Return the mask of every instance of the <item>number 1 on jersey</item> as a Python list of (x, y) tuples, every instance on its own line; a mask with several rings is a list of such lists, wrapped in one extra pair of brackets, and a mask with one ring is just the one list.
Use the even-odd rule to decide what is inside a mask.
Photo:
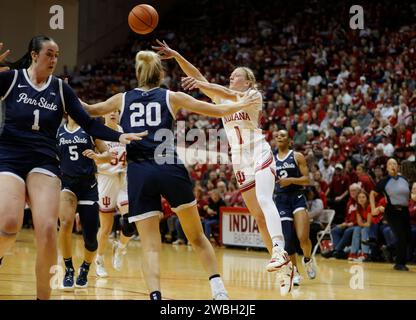
[(243, 144), (243, 140), (242, 137), (241, 132), (238, 126), (233, 127), (235, 128), (237, 136), (239, 140), (239, 144), (241, 145)]
[(40, 127), (39, 126), (39, 121), (40, 111), (41, 110), (37, 109), (33, 111), (34, 117), (34, 124), (32, 126), (32, 130), (39, 131)]

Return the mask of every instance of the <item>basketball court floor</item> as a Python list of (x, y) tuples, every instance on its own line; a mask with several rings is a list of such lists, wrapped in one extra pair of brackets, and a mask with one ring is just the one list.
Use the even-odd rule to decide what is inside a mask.
[[(410, 264), (410, 272), (393, 271), (391, 264), (381, 263), (354, 263), (343, 260), (326, 260), (317, 255), (318, 277), (314, 280), (307, 279), (300, 263), (300, 270), (303, 277), (301, 286), (294, 288), (293, 293), (281, 298), (275, 276), (266, 272), (264, 268), (269, 255), (264, 251), (257, 251), (242, 249), (216, 248), (220, 270), (231, 299), (237, 300), (326, 299), (342, 300), (346, 299), (361, 300), (392, 299), (416, 299), (416, 267)], [(58, 289), (53, 290), (52, 299), (61, 300), (85, 299), (89, 300), (106, 299), (121, 299), (148, 300), (148, 294), (140, 271), (140, 241), (131, 241), (127, 253), (124, 257), (123, 269), (119, 272), (111, 268), (111, 248), (109, 244), (105, 262), (110, 277), (103, 279), (95, 276), (95, 266), (91, 267), (88, 289), (76, 289), (70, 292), (65, 292)], [(161, 267), (163, 299), (176, 300), (212, 299), (206, 274), (191, 247), (163, 244)], [(22, 230), (14, 247), (5, 257), (0, 272), (0, 300), (11, 299), (35, 299), (35, 244), (32, 230)], [(74, 266), (80, 266), (83, 249), (82, 237), (74, 235)], [(63, 268), (57, 267), (51, 283), (53, 287), (60, 285), (63, 274)]]

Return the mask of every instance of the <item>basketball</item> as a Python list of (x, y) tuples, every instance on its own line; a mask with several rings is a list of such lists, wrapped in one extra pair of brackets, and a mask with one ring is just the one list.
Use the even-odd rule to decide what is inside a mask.
[(142, 34), (147, 34), (153, 31), (157, 27), (159, 18), (157, 11), (151, 6), (147, 4), (141, 4), (134, 7), (130, 12), (128, 18), (128, 23), (130, 27), (135, 33)]

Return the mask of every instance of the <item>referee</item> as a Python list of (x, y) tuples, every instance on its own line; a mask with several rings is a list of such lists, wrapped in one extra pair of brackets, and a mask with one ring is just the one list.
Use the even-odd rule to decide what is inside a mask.
[(396, 246), (397, 250), (396, 259), (394, 267), (395, 270), (405, 271), (409, 271), (406, 265), (407, 253), (407, 247), (410, 242), (410, 219), (408, 207), (410, 192), (409, 182), (402, 176), (398, 174), (398, 162), (394, 159), (389, 159), (387, 163), (387, 169), (388, 175), (377, 183), (375, 190), (370, 192), (370, 201), (372, 212), (375, 212), (375, 197), (379, 194), (383, 194), (387, 200), (387, 204), (384, 215), (390, 226), (397, 240)]

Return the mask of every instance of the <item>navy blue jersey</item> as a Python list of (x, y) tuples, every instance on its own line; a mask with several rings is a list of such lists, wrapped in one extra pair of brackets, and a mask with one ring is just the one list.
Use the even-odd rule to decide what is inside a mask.
[(82, 107), (78, 99), (70, 87), (60, 79), (51, 75), (43, 87), (39, 88), (32, 83), (26, 70), (14, 70), (0, 73), (0, 97), (2, 97), (5, 116), (2, 131), (0, 135), (0, 154), (13, 152), (30, 151), (40, 153), (53, 158), (57, 158), (57, 152), (56, 135), (65, 111), (83, 128), (91, 135), (107, 141), (118, 141), (120, 134), (108, 128), (98, 121), (90, 118)]
[[(279, 159), (278, 153), (276, 156), (276, 174), (277, 178), (298, 178), (302, 176), (298, 166), (295, 159), (295, 155), (293, 150), (290, 150), (284, 159)], [(288, 186), (283, 188), (278, 184), (276, 184), (276, 192), (279, 193), (292, 192), (297, 191), (304, 190), (304, 186), (296, 185), (292, 184)]]
[(140, 141), (134, 141), (126, 146), (128, 160), (137, 162), (145, 160), (153, 160), (157, 162), (173, 163), (178, 161), (175, 149), (173, 131), (172, 132), (174, 117), (169, 102), (169, 91), (161, 88), (156, 88), (146, 91), (141, 90), (136, 88), (123, 94), (123, 109), (120, 118), (120, 124), (125, 132), (131, 132), (138, 133), (147, 130), (149, 134)]
[(86, 133), (80, 126), (74, 131), (70, 131), (65, 124), (58, 129), (58, 138), (57, 136), (59, 152), (61, 160), (61, 173), (66, 176), (74, 177), (87, 176), (93, 176), (96, 172), (96, 166), (94, 160), (88, 158), (82, 155), (82, 152), (88, 149), (94, 150), (95, 146), (91, 136)]

